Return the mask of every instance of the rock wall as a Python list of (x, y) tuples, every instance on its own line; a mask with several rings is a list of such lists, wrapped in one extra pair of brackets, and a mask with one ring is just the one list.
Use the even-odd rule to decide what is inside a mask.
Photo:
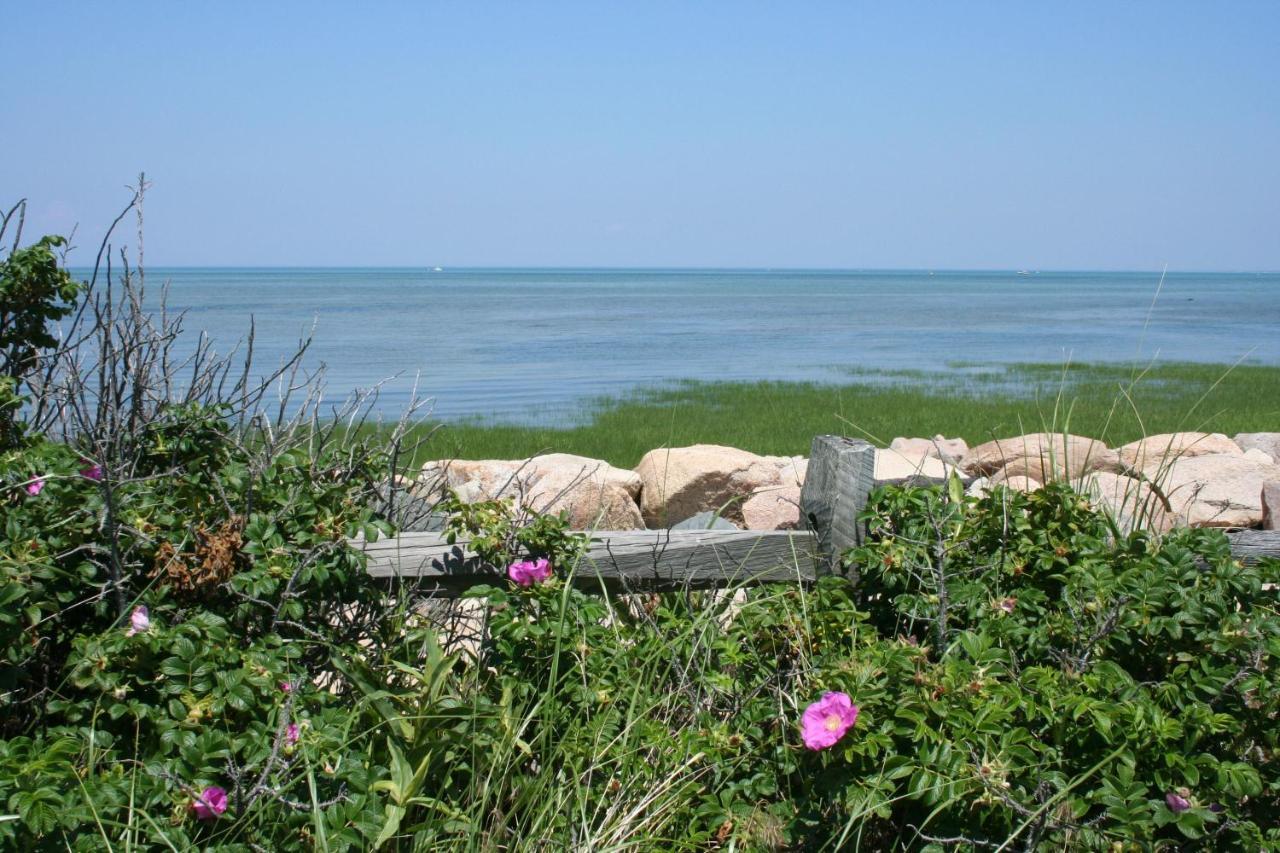
[[(1039, 433), (994, 440), (969, 448), (961, 438), (898, 438), (876, 454), (876, 480), (904, 480), (913, 476), (944, 477), (954, 471), (974, 480), (969, 491), (982, 492), (998, 485), (1030, 492), (1048, 482), (1065, 480), (1116, 517), (1124, 529), (1143, 527), (1163, 532), (1176, 526), (1257, 527), (1275, 529), (1280, 491), (1280, 433), (1247, 433), (1232, 439), (1220, 434), (1184, 432), (1152, 436), (1114, 449), (1085, 436)], [(793, 529), (800, 526), (799, 500), (808, 462), (804, 457), (764, 456), (719, 444), (657, 449), (645, 454), (633, 472), (602, 461), (568, 454), (548, 454), (524, 460), (441, 460), (426, 463), (413, 488), (428, 497), (451, 487), (466, 501), (508, 497), (537, 512), (566, 511), (574, 528), (616, 530), (688, 526), (712, 517), (751, 530)]]

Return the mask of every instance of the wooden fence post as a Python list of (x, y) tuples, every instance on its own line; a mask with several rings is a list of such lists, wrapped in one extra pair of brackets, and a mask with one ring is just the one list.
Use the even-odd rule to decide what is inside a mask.
[(875, 463), (875, 447), (866, 441), (831, 435), (822, 435), (814, 438), (801, 498), (802, 522), (816, 537), (822, 569), (827, 573), (839, 571), (841, 555), (848, 549), (863, 544), (863, 525), (857, 520), (866, 505), (868, 495), (874, 485)]

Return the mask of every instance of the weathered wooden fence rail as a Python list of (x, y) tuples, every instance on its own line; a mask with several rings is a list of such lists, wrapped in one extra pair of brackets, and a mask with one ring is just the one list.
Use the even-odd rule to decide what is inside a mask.
[(1246, 564), (1252, 564), (1265, 557), (1280, 558), (1280, 531), (1241, 530), (1228, 532), (1227, 536), (1230, 541), (1233, 555)]
[[(814, 535), (806, 531), (742, 531), (732, 530), (676, 531), (653, 530), (591, 533), (587, 551), (577, 567), (575, 578), (580, 585), (600, 585), (619, 590), (663, 590), (788, 581), (795, 582), (813, 581), (818, 573)], [(502, 580), (491, 568), (482, 565), (462, 539), (450, 544), (442, 533), (406, 533), (399, 536), (362, 545), (368, 556), (368, 572), (375, 577), (412, 577), (430, 580), (447, 589)]]
[[(831, 569), (839, 555), (862, 541), (863, 531), (857, 520), (873, 487), (902, 480), (875, 480), (875, 448), (867, 442), (834, 436), (815, 437), (801, 497), (801, 519), (808, 529), (795, 531), (750, 531), (728, 530), (684, 531), (662, 530), (589, 532), (589, 546), (575, 573), (576, 584), (631, 591), (700, 589), (771, 582), (808, 582)], [(503, 580), (492, 567), (483, 566), (462, 538), (451, 544), (442, 533), (404, 533), (374, 542), (352, 541), (368, 554), (368, 573), (379, 578), (417, 578), (451, 591)], [(1228, 533), (1233, 554), (1248, 563), (1267, 556), (1280, 557), (1280, 532), (1248, 530)]]

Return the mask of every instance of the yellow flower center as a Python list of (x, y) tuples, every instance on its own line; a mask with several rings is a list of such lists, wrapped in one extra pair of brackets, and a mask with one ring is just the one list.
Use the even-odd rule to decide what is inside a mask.
[(839, 729), (841, 725), (841, 721), (839, 717), (834, 715), (829, 715), (825, 721), (825, 728), (830, 731), (835, 731)]

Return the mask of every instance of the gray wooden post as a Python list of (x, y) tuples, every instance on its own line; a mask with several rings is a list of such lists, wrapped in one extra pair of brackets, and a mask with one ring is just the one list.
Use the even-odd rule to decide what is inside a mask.
[(814, 437), (801, 498), (802, 521), (816, 536), (820, 559), (826, 572), (840, 572), (840, 556), (848, 549), (862, 544), (864, 527), (857, 519), (866, 505), (868, 495), (874, 485), (875, 447), (866, 441), (831, 435)]

